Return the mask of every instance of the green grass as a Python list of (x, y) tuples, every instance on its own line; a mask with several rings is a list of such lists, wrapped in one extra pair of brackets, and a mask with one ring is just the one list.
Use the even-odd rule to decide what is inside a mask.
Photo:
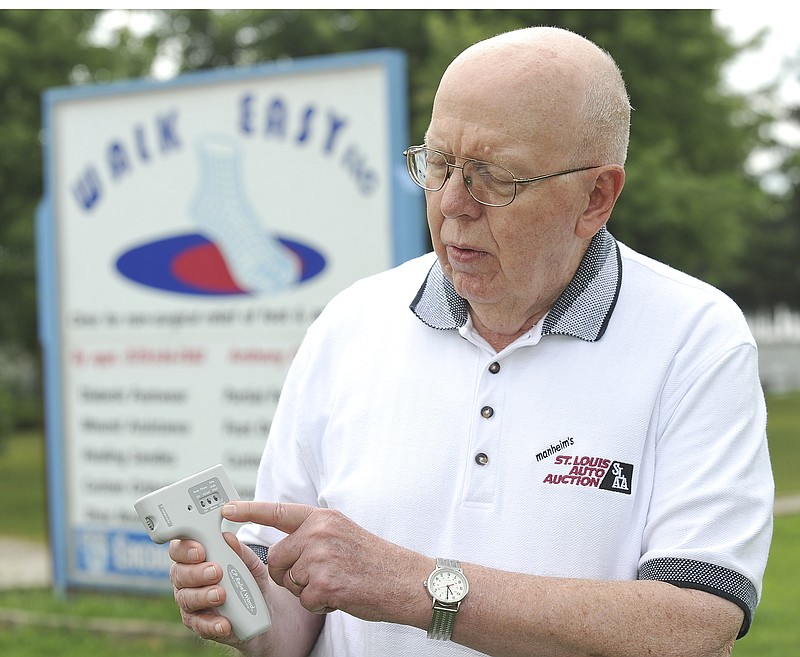
[(30, 627), (7, 629), (0, 628), (0, 653), (5, 657), (40, 657), (47, 656), (70, 657), (210, 657), (221, 657), (231, 654), (217, 647), (190, 640), (182, 641), (154, 636), (134, 638), (113, 636), (78, 630), (52, 629), (43, 629), (39, 627)]
[[(764, 593), (750, 633), (736, 644), (734, 657), (783, 657), (796, 654), (800, 645), (800, 626), (797, 622), (800, 602), (800, 515), (777, 517), (770, 559), (764, 579)], [(4, 657), (39, 657), (44, 654), (65, 657), (164, 657), (219, 657), (228, 653), (222, 647), (195, 639), (187, 629), (185, 639), (153, 633), (142, 637), (116, 636), (89, 629), (36, 626), (3, 626), (0, 622), (0, 654)], [(43, 439), (38, 433), (17, 434), (0, 444), (0, 498), (15, 500), (4, 511), (2, 535), (43, 542), (47, 536)], [(120, 619), (137, 619), (180, 628), (181, 622), (172, 595), (148, 596), (111, 593), (72, 592), (64, 599), (47, 590), (20, 591), (0, 591), (0, 620), (3, 610), (27, 610), (54, 617)], [(799, 494), (800, 487), (800, 392), (768, 398), (769, 421), (768, 430), (770, 450), (778, 495)]]
[(176, 625), (179, 629), (182, 625), (178, 609), (171, 593), (144, 595), (134, 594), (130, 595), (91, 591), (71, 592), (64, 596), (56, 595), (49, 589), (19, 589), (15, 590), (0, 591), (0, 609), (21, 609), (34, 610), (43, 614), (68, 614), (80, 617), (101, 617), (111, 619), (136, 619)]
[[(231, 653), (225, 648), (212, 642), (203, 641), (183, 627), (177, 607), (171, 594), (145, 595), (85, 591), (71, 592), (64, 596), (54, 595), (50, 589), (26, 589), (20, 590), (0, 591), (0, 654), (4, 657), (39, 657), (45, 655), (57, 655), (61, 657), (99, 657), (109, 655), (121, 657), (223, 657)], [(18, 610), (35, 613), (45, 620), (34, 624), (3, 624), (4, 612)], [(148, 629), (134, 632), (126, 629), (130, 621), (143, 621)], [(92, 622), (92, 627), (81, 626)]]
[(767, 397), (768, 421), (767, 433), (777, 495), (800, 494), (800, 391), (782, 395), (771, 395)]
[(46, 486), (44, 466), (44, 450), (43, 439), (40, 433), (28, 432), (15, 435), (0, 441), (0, 499), (13, 500), (13, 504), (7, 506), (1, 531), (3, 535), (32, 540), (43, 541), (47, 535), (46, 522)]
[(762, 600), (756, 612), (750, 632), (735, 644), (734, 657), (788, 657), (797, 655), (800, 650), (800, 624), (797, 619), (800, 612), (800, 577), (797, 566), (800, 562), (800, 515), (777, 516), (770, 557), (764, 578)]

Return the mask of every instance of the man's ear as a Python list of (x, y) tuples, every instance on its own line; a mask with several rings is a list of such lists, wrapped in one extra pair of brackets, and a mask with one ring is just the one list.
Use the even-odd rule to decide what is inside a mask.
[(623, 188), (625, 180), (625, 172), (623, 167), (619, 165), (607, 165), (596, 170), (593, 180), (593, 187), (589, 192), (588, 204), (578, 221), (576, 225), (576, 236), (586, 239), (592, 238), (608, 220), (615, 204)]

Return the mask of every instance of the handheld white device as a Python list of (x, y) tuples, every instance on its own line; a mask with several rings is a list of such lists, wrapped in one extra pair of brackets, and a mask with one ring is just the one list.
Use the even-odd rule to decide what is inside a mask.
[(224, 571), (221, 583), (226, 592), (226, 600), (218, 609), (231, 623), (234, 632), (240, 640), (247, 640), (271, 628), (271, 619), (262, 594), (251, 572), (222, 536), (222, 506), (229, 501), (238, 499), (238, 495), (224, 467), (219, 464), (146, 495), (135, 502), (134, 507), (154, 543), (161, 544), (173, 539), (193, 539), (203, 544), (208, 561), (218, 563)]

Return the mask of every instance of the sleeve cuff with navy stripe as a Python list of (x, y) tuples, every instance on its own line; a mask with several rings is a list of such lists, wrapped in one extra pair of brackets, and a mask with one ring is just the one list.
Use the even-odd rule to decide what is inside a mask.
[(655, 558), (642, 564), (639, 570), (639, 579), (662, 581), (679, 587), (701, 590), (727, 599), (738, 605), (744, 612), (745, 617), (737, 638), (743, 637), (749, 629), (757, 603), (757, 593), (754, 585), (744, 576), (730, 569), (701, 561), (677, 558)]

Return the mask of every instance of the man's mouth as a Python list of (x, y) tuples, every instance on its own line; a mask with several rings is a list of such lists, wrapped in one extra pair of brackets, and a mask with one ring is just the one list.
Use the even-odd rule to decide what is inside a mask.
[(460, 246), (451, 244), (447, 246), (448, 258), (452, 261), (467, 264), (473, 263), (488, 254), (486, 252), (466, 246)]

